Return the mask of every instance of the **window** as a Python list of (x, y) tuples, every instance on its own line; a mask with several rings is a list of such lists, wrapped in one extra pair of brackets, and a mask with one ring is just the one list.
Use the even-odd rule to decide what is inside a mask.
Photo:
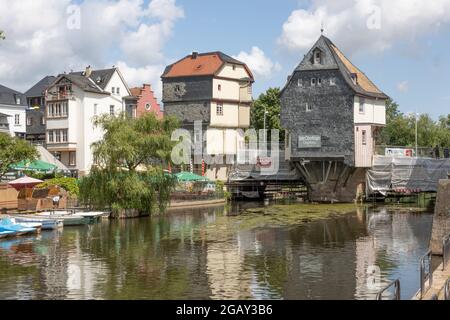
[(360, 98), (359, 103), (359, 113), (363, 114), (364, 112), (365, 114), (365, 103), (364, 99)]
[(32, 124), (32, 118), (31, 117), (27, 117), (27, 121), (26, 119), (27, 123), (27, 126), (31, 126)]
[(216, 115), (221, 116), (223, 116), (223, 105), (222, 103), (218, 103), (216, 107)]
[(120, 93), (120, 87), (117, 87), (116, 90), (117, 95), (121, 94)]
[(316, 78), (311, 78), (311, 86), (315, 86), (316, 84)]
[(115, 94), (115, 87), (112, 87), (112, 94)]
[(317, 79), (317, 83), (320, 87), (322, 85), (322, 81), (321, 78), (319, 78)]
[(76, 152), (72, 151), (70, 152), (69, 153), (69, 165), (71, 166), (75, 166), (76, 164)]
[(220, 83), (218, 86), (218, 91), (221, 91), (221, 87), (222, 88)]
[(61, 130), (62, 132), (62, 142), (68, 142), (68, 130), (66, 129)]
[(180, 86), (181, 85), (175, 85), (175, 92), (180, 92), (181, 91)]
[(20, 125), (20, 114), (15, 114), (15, 125)]
[(48, 141), (49, 143), (53, 143), (54, 141), (54, 135), (53, 130), (49, 130), (48, 133)]
[(45, 125), (46, 124), (46, 120), (44, 116), (42, 116), (41, 119), (41, 125)]
[(335, 86), (336, 84), (336, 79), (333, 77), (331, 77), (330, 80), (330, 86)]
[(66, 117), (68, 114), (68, 107), (67, 102), (64, 102), (62, 105), (62, 115), (60, 116)]
[(16, 104), (19, 105), (20, 105), (21, 101), (20, 97), (18, 96), (16, 96)]
[(145, 105), (145, 109), (148, 111), (150, 111), (151, 107), (150, 103), (148, 103)]
[(362, 130), (362, 144), (365, 145), (367, 144), (367, 134), (366, 130)]
[(298, 84), (297, 82), (298, 86), (299, 87), (303, 87), (303, 80), (302, 79), (298, 79)]
[(114, 105), (111, 105), (110, 108), (110, 115), (114, 115), (115, 114), (114, 107), (115, 109)]
[(234, 72), (236, 69), (236, 65), (233, 65), (232, 68)]
[(321, 53), (318, 49), (316, 52), (315, 50), (314, 57), (314, 64), (321, 64)]
[(56, 143), (60, 143), (61, 141), (61, 130), (55, 130), (55, 141)]
[(250, 84), (247, 88), (247, 91), (250, 96), (252, 93), (252, 87)]
[(311, 112), (312, 110), (312, 106), (310, 104), (306, 103), (305, 106), (305, 111), (307, 112)]

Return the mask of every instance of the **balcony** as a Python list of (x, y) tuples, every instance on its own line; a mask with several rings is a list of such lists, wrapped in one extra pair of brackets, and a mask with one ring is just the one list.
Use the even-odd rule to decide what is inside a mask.
[(65, 92), (53, 93), (49, 92), (46, 96), (46, 101), (49, 102), (54, 101), (73, 100), (74, 98), (74, 96), (73, 92)]
[(58, 151), (62, 152), (67, 151), (76, 151), (77, 147), (77, 143), (69, 142), (47, 142), (47, 150), (52, 151), (50, 152)]

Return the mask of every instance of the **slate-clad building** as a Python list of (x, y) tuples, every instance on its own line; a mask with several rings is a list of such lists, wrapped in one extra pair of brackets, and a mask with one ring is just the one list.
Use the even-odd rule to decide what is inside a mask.
[(370, 167), (375, 146), (374, 142), (378, 129), (385, 125), (385, 104), (387, 97), (366, 75), (350, 62), (340, 50), (326, 36), (321, 36), (289, 78), (281, 94), (281, 124), (288, 132), (288, 158), (292, 160), (303, 160), (327, 159), (341, 161), (351, 167)]
[(46, 129), (45, 106), (45, 91), (48, 87), (56, 78), (53, 76), (46, 76), (28, 90), (25, 94), (27, 101), (28, 108), (26, 111), (26, 139), (31, 142), (37, 144), (41, 145), (45, 145), (46, 137)]
[(26, 101), (25, 96), (21, 93), (17, 91), (4, 86), (0, 85), (0, 117), (1, 129), (3, 132), (7, 132), (12, 136), (18, 137), (24, 139), (26, 135), (25, 123), (26, 105)]
[[(252, 101), (252, 85), (254, 81), (252, 73), (245, 64), (221, 52), (198, 53), (194, 52), (175, 63), (167, 67), (162, 76), (163, 86), (163, 101), (165, 114), (175, 116), (181, 120), (183, 128), (193, 131), (195, 121), (203, 121), (203, 130), (207, 130), (205, 146), (208, 155), (236, 157), (239, 148), (243, 146), (243, 137), (239, 136), (238, 129), (247, 129), (250, 125), (250, 108)], [(222, 165), (211, 165), (207, 167), (206, 173), (207, 177), (213, 180), (227, 180), (229, 168), (232, 166), (224, 160)], [(193, 141), (195, 144), (200, 137), (192, 136)]]
[(388, 97), (327, 38), (322, 35), (305, 56), (289, 78), (281, 93), (281, 126), (287, 131), (286, 140), (286, 159), (294, 164), (308, 185), (311, 201), (342, 201), (346, 202), (354, 200), (364, 187), (366, 169), (371, 167), (375, 148), (375, 141), (378, 131), (386, 124), (385, 105)]

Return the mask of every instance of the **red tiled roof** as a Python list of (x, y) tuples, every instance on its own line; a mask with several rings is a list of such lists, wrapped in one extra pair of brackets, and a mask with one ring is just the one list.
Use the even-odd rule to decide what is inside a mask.
[(208, 53), (198, 53), (194, 55), (192, 54), (167, 67), (162, 76), (164, 78), (191, 76), (211, 76), (217, 74), (225, 63), (229, 63), (243, 65), (246, 69), (251, 79), (253, 80), (253, 76), (251, 72), (245, 64), (221, 52), (212, 52)]

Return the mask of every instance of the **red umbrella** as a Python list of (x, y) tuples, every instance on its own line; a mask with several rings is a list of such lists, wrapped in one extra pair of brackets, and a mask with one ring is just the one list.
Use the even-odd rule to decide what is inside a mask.
[(26, 176), (23, 177), (18, 179), (10, 182), (8, 184), (15, 188), (17, 190), (19, 190), (25, 188), (33, 188), (34, 186), (39, 184), (43, 182), (42, 180), (36, 179)]

